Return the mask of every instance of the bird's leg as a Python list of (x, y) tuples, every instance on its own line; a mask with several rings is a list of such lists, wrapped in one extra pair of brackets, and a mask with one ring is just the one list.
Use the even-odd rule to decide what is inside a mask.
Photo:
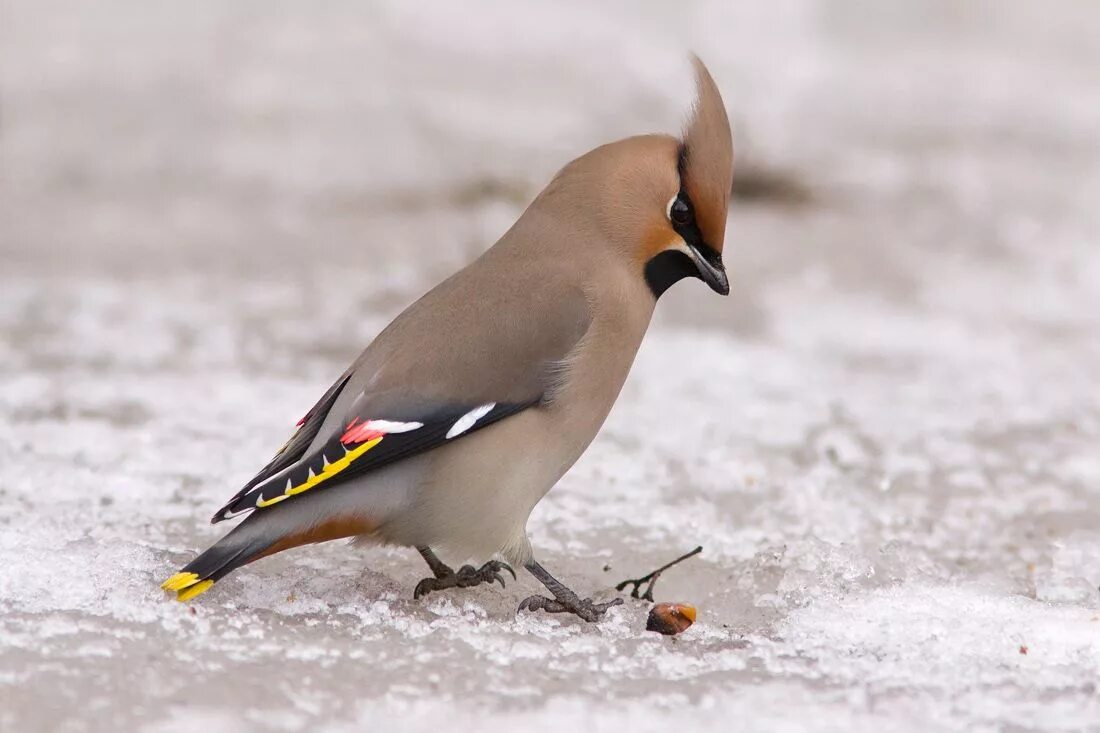
[(414, 589), (414, 599), (418, 599), (431, 592), (456, 587), (464, 588), (476, 586), (485, 583), (499, 582), (503, 588), (505, 583), (500, 571), (507, 570), (515, 578), (515, 571), (507, 564), (493, 559), (478, 568), (465, 564), (456, 572), (440, 560), (428, 546), (416, 548), (429, 566), (434, 576), (420, 581)]
[(418, 551), (427, 563), (435, 578), (439, 579), (450, 575), (454, 575), (454, 571), (448, 566), (440, 560), (430, 548), (426, 546), (417, 547)]
[(623, 599), (618, 598), (606, 603), (595, 603), (590, 599), (580, 599), (578, 595), (556, 579), (536, 561), (532, 561), (524, 567), (554, 595), (553, 599), (542, 596), (531, 596), (520, 603), (519, 610), (535, 611), (542, 610), (551, 613), (572, 613), (589, 622), (596, 622), (609, 608), (623, 603)]
[[(652, 602), (654, 601), (652, 593), (654, 585), (664, 571), (681, 562), (701, 552), (703, 546), (699, 546), (691, 551), (668, 563), (641, 578), (625, 580), (616, 585), (616, 590), (622, 592), (629, 584), (634, 586), (631, 592), (631, 597), (638, 598)], [(648, 586), (643, 594), (639, 595), (639, 588), (648, 581)]]

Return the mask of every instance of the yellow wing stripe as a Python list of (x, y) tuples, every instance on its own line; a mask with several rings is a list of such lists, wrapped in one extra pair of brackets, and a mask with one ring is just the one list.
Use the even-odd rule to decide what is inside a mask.
[(288, 487), (284, 493), (265, 500), (262, 493), (257, 497), (256, 505), (259, 509), (267, 507), (315, 487), (343, 471), (354, 461), (379, 443), (383, 436), (378, 436), (350, 450), (345, 449), (345, 455), (336, 461), (325, 464), (320, 474), (311, 474), (307, 480), (300, 485)]

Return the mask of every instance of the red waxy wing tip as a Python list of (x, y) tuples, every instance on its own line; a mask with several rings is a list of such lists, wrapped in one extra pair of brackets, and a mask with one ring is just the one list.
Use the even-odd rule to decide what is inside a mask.
[(360, 423), (358, 418), (353, 420), (348, 424), (347, 428), (341, 437), (340, 442), (346, 445), (366, 442), (382, 436), (383, 432), (371, 427), (370, 420)]

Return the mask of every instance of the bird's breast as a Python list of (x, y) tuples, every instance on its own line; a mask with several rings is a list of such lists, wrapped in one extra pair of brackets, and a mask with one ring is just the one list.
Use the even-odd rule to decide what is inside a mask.
[(546, 408), (553, 431), (571, 436), (568, 441), (575, 451), (574, 462), (597, 434), (615, 403), (626, 380), (652, 315), (652, 299), (646, 297), (636, 298), (631, 290), (603, 292), (593, 306), (594, 315), (589, 330), (558, 367), (557, 380)]

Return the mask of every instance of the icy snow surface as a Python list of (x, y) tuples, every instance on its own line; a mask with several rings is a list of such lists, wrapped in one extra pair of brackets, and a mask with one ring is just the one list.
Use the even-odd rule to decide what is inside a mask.
[[(7, 1), (0, 22), (0, 731), (497, 730), (1100, 730), (1100, 165), (1099, 14), (1091, 3), (651, 3), (508, 5), (454, 2), (421, 17), (409, 3), (233, 4), (61, 3)], [(700, 621), (671, 640), (643, 631), (648, 604), (629, 600), (599, 624), (514, 612), (533, 580), (410, 599), (426, 568), (413, 551), (328, 545), (289, 552), (238, 571), (190, 606), (171, 602), (156, 585), (224, 531), (206, 519), (281, 443), (318, 394), (400, 308), (494, 241), (562, 161), (609, 138), (676, 127), (691, 90), (684, 49), (700, 52), (723, 87), (737, 133), (739, 176), (725, 247), (735, 294), (724, 301), (692, 281), (669, 292), (616, 409), (591, 450), (534, 512), (529, 531), (544, 563), (579, 590), (609, 598), (613, 586), (701, 543), (706, 551), (660, 580), (657, 598), (695, 603)]]

